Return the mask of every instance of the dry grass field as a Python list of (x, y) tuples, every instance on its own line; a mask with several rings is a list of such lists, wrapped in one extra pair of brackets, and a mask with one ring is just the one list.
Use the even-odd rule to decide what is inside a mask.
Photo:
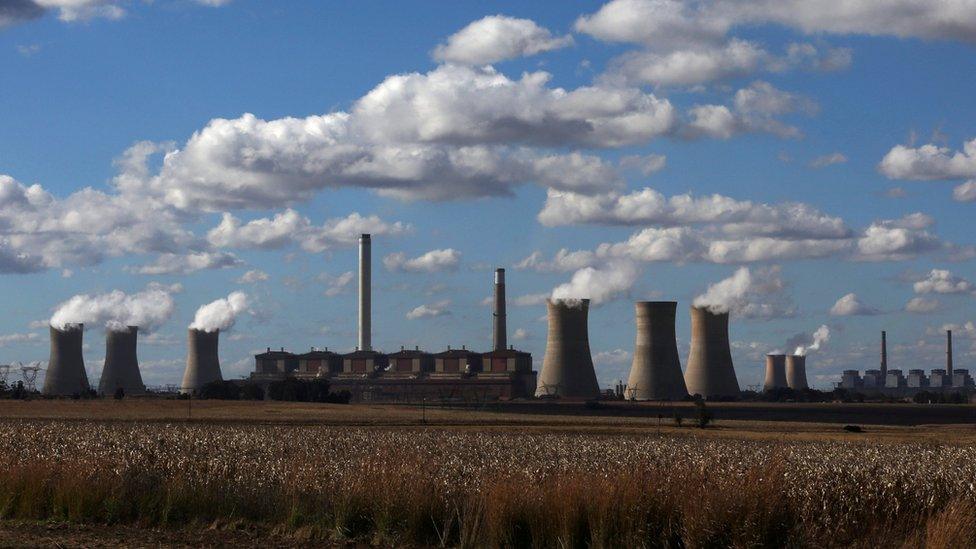
[[(363, 543), (377, 546), (548, 547), (805, 547), (848, 546), (955, 547), (976, 545), (976, 429), (971, 424), (863, 425), (863, 433), (845, 432), (838, 423), (722, 419), (723, 406), (712, 406), (717, 421), (706, 429), (692, 427), (692, 408), (682, 405), (683, 426), (640, 410), (593, 409), (582, 406), (469, 410), (382, 405), (345, 405), (132, 399), (128, 400), (0, 402), (0, 544), (113, 546), (162, 544), (260, 546)], [(890, 406), (875, 406), (871, 412), (881, 418), (892, 413)], [(777, 411), (766, 404), (753, 410), (761, 417)], [(953, 410), (965, 419), (968, 406)]]

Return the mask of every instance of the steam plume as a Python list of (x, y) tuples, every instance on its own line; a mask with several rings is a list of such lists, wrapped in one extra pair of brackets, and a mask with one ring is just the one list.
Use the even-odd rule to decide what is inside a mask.
[(571, 300), (590, 299), (592, 305), (598, 305), (611, 300), (630, 289), (638, 277), (638, 270), (632, 263), (625, 261), (614, 261), (598, 268), (588, 267), (576, 271), (569, 282), (556, 286), (551, 295), (553, 300), (566, 302), (570, 305)]
[(794, 352), (795, 355), (804, 356), (809, 352), (818, 350), (830, 339), (830, 331), (827, 325), (821, 325), (813, 334), (811, 343), (806, 345), (799, 345)]
[(780, 269), (777, 265), (763, 269), (757, 269), (754, 273), (747, 267), (740, 267), (729, 277), (709, 286), (705, 292), (694, 299), (693, 304), (697, 307), (703, 307), (716, 314), (731, 313), (746, 318), (761, 318), (766, 319), (793, 316), (796, 308), (784, 293), (785, 285), (780, 276)]
[(179, 286), (150, 285), (146, 290), (131, 295), (119, 290), (97, 295), (85, 294), (76, 295), (59, 305), (49, 321), (52, 327), (63, 330), (70, 324), (84, 323), (88, 325), (103, 325), (107, 330), (120, 331), (131, 325), (140, 327), (143, 332), (152, 332), (169, 319), (175, 309), (172, 294), (182, 290)]
[(226, 298), (222, 298), (200, 307), (196, 312), (194, 321), (188, 328), (211, 332), (222, 330), (226, 330), (234, 326), (239, 315), (247, 311), (249, 306), (247, 294), (238, 291), (230, 293)]

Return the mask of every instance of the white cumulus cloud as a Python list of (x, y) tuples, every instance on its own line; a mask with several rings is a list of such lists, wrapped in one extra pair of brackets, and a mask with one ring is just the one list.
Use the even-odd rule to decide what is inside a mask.
[(383, 260), (384, 265), (389, 271), (418, 272), (429, 273), (445, 271), (456, 271), (460, 262), (460, 252), (451, 248), (445, 249), (435, 249), (413, 258), (408, 258), (405, 253), (399, 252), (387, 255)]
[(912, 286), (916, 294), (959, 294), (972, 293), (974, 290), (974, 284), (966, 279), (955, 275), (948, 270), (940, 269), (932, 269), (925, 277), (915, 282)]
[(411, 310), (406, 314), (406, 318), (410, 320), (438, 317), (451, 314), (448, 308), (450, 305), (450, 300), (442, 300), (431, 304), (423, 304), (416, 307)]
[(553, 36), (549, 30), (541, 27), (532, 20), (498, 15), (493, 15), (474, 21), (448, 38), (446, 43), (439, 45), (433, 53), (435, 60), (474, 65), (488, 64), (518, 57), (529, 56), (566, 47), (574, 43), (571, 36)]
[(837, 300), (830, 310), (830, 314), (834, 316), (863, 316), (880, 314), (878, 310), (862, 302), (855, 293), (848, 293)]

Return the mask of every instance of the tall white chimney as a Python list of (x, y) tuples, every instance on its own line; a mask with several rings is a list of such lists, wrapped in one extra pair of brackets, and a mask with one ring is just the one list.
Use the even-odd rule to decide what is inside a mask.
[(359, 341), (358, 350), (368, 351), (372, 350), (371, 345), (371, 239), (370, 234), (361, 234), (359, 241)]

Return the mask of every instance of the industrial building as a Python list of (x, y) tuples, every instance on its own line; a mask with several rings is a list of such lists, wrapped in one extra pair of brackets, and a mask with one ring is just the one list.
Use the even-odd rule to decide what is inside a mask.
[(734, 368), (728, 335), (729, 325), (729, 312), (714, 312), (706, 307), (692, 306), (690, 310), (692, 327), (689, 358), (685, 378), (688, 393), (706, 398), (736, 398), (741, 394)]
[(42, 392), (46, 396), (67, 396), (78, 395), (89, 391), (90, 387), (85, 368), (83, 356), (83, 340), (84, 324), (70, 324), (61, 329), (50, 326), (50, 353), (48, 365)]
[(766, 391), (788, 388), (786, 373), (786, 356), (782, 354), (767, 354), (765, 364), (765, 375), (764, 379), (763, 390)]
[(880, 394), (897, 397), (908, 397), (923, 391), (952, 393), (950, 392), (969, 393), (976, 392), (976, 384), (967, 369), (958, 369), (953, 367), (952, 335), (951, 329), (946, 331), (946, 369), (932, 369), (927, 376), (924, 369), (909, 369), (906, 377), (901, 369), (888, 369), (887, 338), (886, 332), (881, 332), (881, 369), (867, 369), (862, 376), (858, 370), (845, 370), (837, 387), (842, 389), (870, 394)]
[(600, 397), (600, 390), (592, 360), (588, 337), (588, 317), (589, 299), (568, 300), (548, 299), (547, 304), (548, 336), (543, 366), (535, 392), (536, 397), (555, 397), (575, 399), (594, 399)]
[(676, 302), (636, 302), (635, 307), (636, 331), (635, 347), (632, 364), (624, 396), (630, 400), (681, 400), (688, 394), (681, 369), (676, 340)]
[(106, 333), (106, 353), (98, 391), (100, 395), (113, 395), (120, 390), (126, 395), (143, 395), (146, 390), (140, 373), (137, 355), (137, 346), (138, 326), (129, 326), (121, 329), (108, 329)]
[(219, 345), (219, 329), (210, 332), (190, 327), (188, 331), (188, 343), (186, 367), (180, 388), (180, 392), (184, 394), (193, 394), (197, 392), (208, 383), (223, 380), (220, 368), (218, 349)]
[(333, 391), (349, 391), (355, 401), (415, 401), (423, 399), (475, 400), (523, 398), (532, 397), (536, 389), (536, 375), (530, 354), (506, 346), (505, 273), (503, 268), (495, 270), (493, 321), (493, 349), (479, 354), (464, 346), (433, 353), (415, 347), (411, 349), (402, 347), (396, 352), (384, 353), (373, 348), (371, 335), (371, 236), (363, 233), (359, 241), (358, 346), (351, 352), (343, 354), (312, 348), (308, 353), (294, 354), (282, 348), (274, 351), (270, 348), (255, 357), (255, 368), (250, 381), (266, 386), (272, 382), (290, 377), (301, 379), (327, 379)]
[(808, 386), (806, 372), (806, 355), (793, 354), (785, 357), (785, 369), (787, 385), (794, 390), (804, 390), (809, 388)]

